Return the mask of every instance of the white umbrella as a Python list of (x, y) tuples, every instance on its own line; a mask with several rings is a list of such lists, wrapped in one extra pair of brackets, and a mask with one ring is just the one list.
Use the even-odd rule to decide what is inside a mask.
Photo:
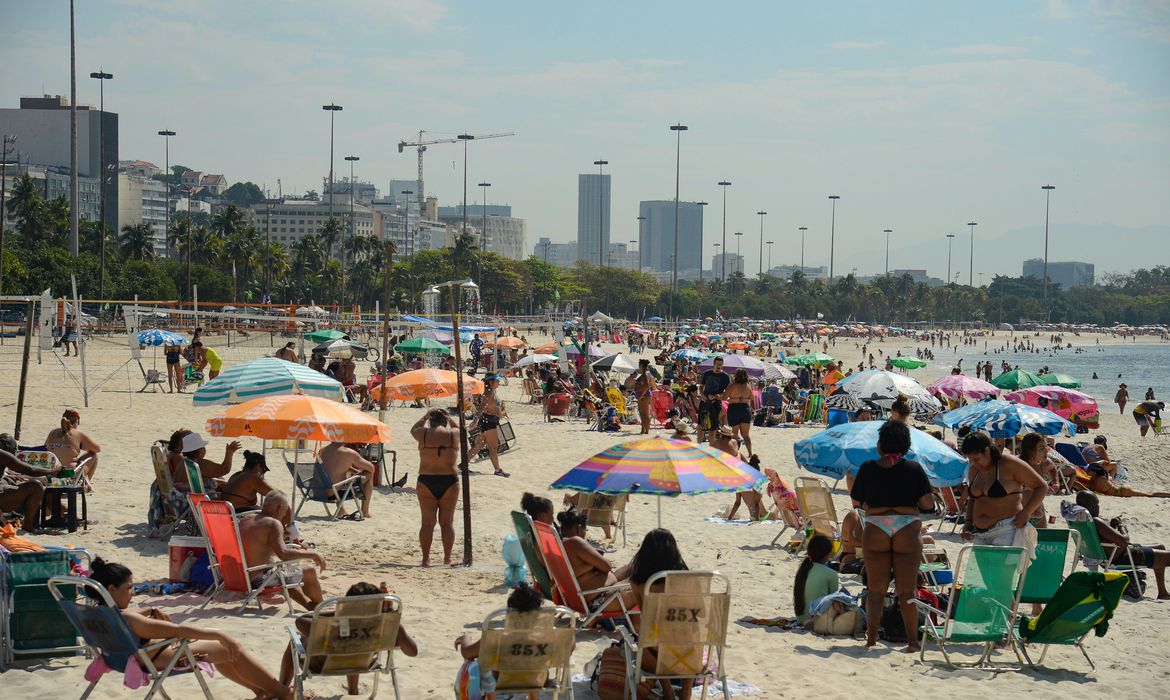
[(549, 362), (553, 362), (558, 360), (558, 356), (550, 354), (541, 354), (537, 353), (524, 356), (517, 361), (512, 368), (519, 368)]
[(609, 355), (590, 364), (595, 370), (602, 371), (626, 371), (631, 372), (638, 369), (638, 362), (622, 353)]

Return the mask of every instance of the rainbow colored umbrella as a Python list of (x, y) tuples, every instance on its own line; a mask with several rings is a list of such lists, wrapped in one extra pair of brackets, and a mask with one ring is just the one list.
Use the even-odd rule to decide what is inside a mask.
[[(763, 485), (768, 480), (762, 473), (735, 457), (706, 445), (658, 437), (637, 439), (617, 444), (585, 460), (551, 484), (551, 488), (616, 495), (621, 494), (641, 494), (671, 497), (708, 493), (746, 491)], [(661, 525), (661, 501), (659, 501), (659, 525)]]

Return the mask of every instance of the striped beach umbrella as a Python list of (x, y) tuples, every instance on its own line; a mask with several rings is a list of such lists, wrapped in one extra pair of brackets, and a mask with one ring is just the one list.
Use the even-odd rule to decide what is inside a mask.
[[(616, 495), (621, 494), (641, 494), (671, 497), (706, 493), (746, 491), (761, 486), (768, 480), (761, 472), (733, 456), (706, 445), (658, 437), (631, 440), (617, 444), (583, 461), (551, 484), (551, 488)], [(661, 505), (659, 501), (659, 522), (661, 526)]]
[(264, 397), (299, 394), (309, 395), (337, 401), (343, 398), (341, 385), (338, 381), (305, 366), (277, 358), (259, 358), (234, 365), (198, 388), (192, 397), (194, 405), (208, 405), (238, 403)]
[(994, 438), (1013, 438), (1025, 432), (1035, 432), (1045, 435), (1056, 435), (1062, 433), (1070, 437), (1076, 435), (1076, 425), (1051, 411), (1043, 408), (1011, 403), (1000, 400), (989, 400), (949, 411), (937, 417), (935, 423), (955, 430), (964, 426), (987, 433)]
[(255, 437), (267, 440), (298, 440), (328, 442), (363, 443), (386, 442), (390, 440), (390, 432), (387, 426), (374, 418), (347, 404), (319, 397), (300, 395), (286, 395), (255, 399), (230, 408), (222, 414), (206, 420), (206, 429), (210, 435), (220, 437)]
[(1001, 391), (997, 386), (972, 376), (959, 374), (957, 375), (945, 375), (929, 385), (926, 389), (932, 393), (938, 393), (949, 398), (956, 399), (968, 398), (978, 400), (991, 396), (998, 396)]
[(327, 341), (340, 339), (346, 337), (345, 333), (336, 329), (322, 329), (305, 334), (305, 339), (315, 343), (322, 343)]

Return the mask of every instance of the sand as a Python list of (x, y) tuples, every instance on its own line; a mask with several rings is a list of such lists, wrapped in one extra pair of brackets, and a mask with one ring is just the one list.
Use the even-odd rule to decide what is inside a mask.
[[(451, 643), (462, 632), (475, 629), (488, 612), (504, 606), (502, 540), (511, 530), (509, 516), (525, 490), (549, 496), (559, 505), (561, 495), (546, 486), (576, 463), (622, 438), (588, 431), (582, 422), (544, 424), (538, 407), (521, 404), (519, 380), (501, 389), (518, 439), (518, 449), (502, 458), (510, 479), (491, 476), (488, 462), (472, 463), (473, 567), (421, 569), (414, 476), (417, 454), (407, 432), (421, 409), (395, 408), (387, 413), (398, 455), (398, 474), (412, 473), (407, 488), (375, 494), (372, 517), (360, 523), (325, 519), (319, 505), (309, 504), (302, 513), (301, 532), (329, 562), (322, 579), (327, 594), (340, 595), (354, 580), (385, 581), (404, 600), (404, 622), (422, 650), (417, 658), (398, 657), (399, 676), (404, 698), (447, 698), (460, 660)], [(1148, 598), (1139, 603), (1123, 602), (1106, 637), (1087, 642), (1098, 668), (1091, 675), (1077, 651), (1062, 647), (1049, 654), (1052, 670), (1003, 673), (952, 670), (902, 654), (891, 644), (867, 650), (860, 641), (732, 624), (726, 663), (730, 678), (759, 687), (758, 697), (870, 697), (910, 691), (917, 697), (1032, 693), (1037, 698), (1157, 696), (1170, 690), (1166, 645), (1170, 605)], [(83, 546), (93, 553), (130, 566), (139, 581), (161, 580), (168, 573), (167, 543), (147, 538), (146, 507), (151, 473), (148, 444), (183, 426), (198, 430), (218, 409), (193, 407), (189, 396), (137, 392), (143, 383), (137, 366), (119, 367), (129, 355), (123, 340), (98, 338), (88, 344), (90, 387), (108, 377), (85, 409), (74, 378), (79, 362), (46, 354), (43, 364), (31, 366), (32, 385), (24, 415), (24, 443), (40, 442), (67, 406), (82, 409), (82, 428), (102, 445), (101, 465), (88, 509), (94, 521), (86, 532), (37, 539), (45, 543)], [(792, 581), (799, 559), (769, 545), (778, 525), (734, 526), (703, 521), (731, 503), (731, 496), (711, 495), (664, 501), (663, 525), (674, 531), (691, 569), (718, 569), (732, 578), (732, 619), (792, 614)], [(188, 594), (168, 597), (141, 596), (139, 602), (166, 608), (177, 620), (224, 629), (244, 642), (275, 674), (286, 640), (287, 608), (271, 600), (262, 614), (233, 615), (234, 605), (225, 601), (197, 611), (203, 597)], [(1113, 453), (1127, 462), (1136, 488), (1169, 489), (1170, 438), (1140, 438), (1131, 419), (1105, 400), (1102, 432), (1109, 436)], [(7, 672), (2, 681), (6, 697), (75, 697), (84, 690), (83, 660), (69, 658)], [(1160, 499), (1102, 499), (1104, 515), (1124, 514), (1136, 542), (1166, 542), (1168, 503)], [(791, 480), (800, 474), (792, 458), (792, 442), (815, 432), (815, 428), (755, 429), (752, 438), (764, 462)], [(19, 343), (10, 339), (0, 348), (0, 429), (13, 425), (19, 370)], [(635, 497), (628, 508), (629, 545), (608, 555), (617, 565), (626, 563), (644, 534), (656, 524), (655, 502)], [(223, 337), (208, 338), (230, 364), (274, 351), (266, 334), (228, 347)], [(598, 633), (581, 634), (573, 659), (575, 673), (610, 641)], [(309, 688), (321, 697), (344, 697), (341, 682), (327, 679), (311, 681)], [(174, 698), (195, 697), (199, 691), (190, 676), (167, 683)], [(221, 677), (210, 681), (215, 697), (240, 698), (248, 694)], [(119, 679), (109, 675), (98, 687), (94, 697), (127, 697)], [(829, 351), (855, 366), (860, 357), (852, 339), (843, 339)], [(270, 454), (271, 480), (282, 489), (292, 486), (276, 452)], [(912, 375), (925, 383), (950, 369), (942, 361)], [(938, 538), (954, 557), (961, 545), (957, 536), (942, 535)], [(892, 341), (879, 347), (912, 355), (910, 343)], [(833, 494), (840, 513), (847, 509), (847, 496), (841, 490)], [(217, 458), (227, 440), (213, 439), (209, 454)], [(577, 697), (594, 697), (586, 683), (577, 683)], [(1058, 512), (1059, 497), (1047, 498), (1048, 513)], [(457, 536), (455, 560), (462, 559), (462, 545)], [(1085, 335), (1074, 342), (1089, 345), (1096, 339)], [(259, 440), (245, 440), (246, 448), (258, 449)]]

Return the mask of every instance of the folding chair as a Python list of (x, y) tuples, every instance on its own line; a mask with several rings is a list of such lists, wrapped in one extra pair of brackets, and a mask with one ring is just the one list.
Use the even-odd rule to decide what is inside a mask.
[[(4, 596), (0, 600), (0, 647), (4, 648), (0, 660), (0, 670), (8, 668), (20, 658), (46, 658), (73, 655), (86, 649), (85, 645), (78, 644), (77, 634), (70, 629), (60, 608), (54, 601), (47, 583), (55, 576), (68, 576), (71, 572), (70, 555), (82, 556), (88, 564), (88, 554), (81, 550), (68, 550), (58, 549), (39, 552), (15, 552), (10, 554), (1, 570), (4, 574), (0, 581)], [(70, 595), (76, 596), (76, 589), (71, 589)]]
[(564, 696), (573, 697), (571, 673), (571, 656), (574, 648), (577, 614), (566, 607), (558, 606), (522, 613), (500, 609), (489, 614), (483, 623), (478, 660), (481, 671), (497, 672), (496, 690), (497, 696), (509, 694), (522, 696), (529, 692), (551, 691), (554, 700)]
[[(298, 517), (300, 509), (309, 501), (314, 501), (322, 504), (328, 516), (337, 519), (347, 500), (353, 500), (355, 509), (360, 510), (362, 495), (362, 475), (353, 475), (339, 482), (333, 482), (323, 465), (314, 458), (312, 463), (298, 462), (299, 452), (290, 461), (288, 451), (284, 451), (284, 458), (287, 467), (293, 477), (296, 491), (293, 495), (294, 519)], [(296, 493), (300, 494), (300, 504), (296, 503)]]
[(290, 582), (286, 579), (284, 561), (249, 566), (246, 560), (233, 506), (229, 502), (207, 500), (198, 504), (200, 521), (204, 530), (210, 566), (215, 584), (201, 608), (206, 607), (219, 592), (232, 591), (244, 594), (245, 598), (237, 614), (246, 610), (249, 604), (255, 601), (258, 609), (264, 609), (258, 597), (263, 590), (280, 586), (290, 612), (294, 613), (289, 589), (302, 587), (299, 582)]
[[(194, 674), (205, 697), (209, 700), (213, 697), (186, 639), (176, 638), (161, 640), (142, 646), (104, 587), (87, 578), (65, 576), (48, 579), (48, 588), (63, 614), (81, 636), (94, 658), (100, 657), (112, 671), (124, 673), (128, 664), (136, 662), (152, 682), (145, 698), (149, 700), (158, 694), (170, 699), (162, 685), (171, 676), (189, 672)], [(163, 669), (156, 668), (151, 658), (156, 651), (176, 645), (174, 655)], [(84, 590), (88, 597), (101, 601), (95, 605), (80, 605), (75, 592)], [(99, 682), (100, 676), (88, 685), (80, 699), (86, 700)], [(178, 668), (180, 663), (185, 664), (184, 668)]]
[(1077, 567), (1080, 534), (1074, 529), (1052, 528), (1038, 528), (1037, 533), (1037, 543), (1034, 557), (1028, 568), (1028, 574), (1020, 600), (1021, 604), (1049, 604), (1066, 577), (1065, 569), (1070, 551), (1070, 540), (1073, 544), (1071, 550), (1073, 554), (1071, 565), (1068, 569), (1070, 573)]
[[(1067, 521), (1068, 526), (1079, 534), (1079, 542), (1077, 552), (1084, 559), (1087, 568), (1094, 571), (1100, 566), (1106, 572), (1115, 571), (1134, 572), (1133, 578), (1140, 594), (1144, 596), (1144, 588), (1137, 573), (1138, 566), (1134, 562), (1130, 548), (1102, 542), (1095, 522), (1090, 521)], [(1120, 557), (1121, 563), (1115, 562)]]
[[(1022, 548), (969, 545), (960, 550), (955, 571), (955, 584), (945, 612), (917, 599), (911, 602), (928, 613), (921, 627), (922, 636), (920, 658), (925, 661), (928, 642), (932, 640), (938, 644), (948, 665), (954, 668), (970, 666), (986, 669), (995, 669), (989, 660), (997, 645), (1006, 642), (1016, 654), (1019, 666), (1010, 670), (1019, 670), (1024, 662), (1017, 645), (1014, 629), (1019, 599), (1024, 587), (1024, 573), (1021, 569)], [(948, 647), (957, 644), (982, 644), (982, 652), (975, 664), (958, 664), (951, 659)]]
[(550, 600), (554, 598), (553, 588), (549, 573), (538, 553), (539, 548), (534, 531), (533, 520), (525, 513), (517, 511), (512, 511), (511, 516), (528, 568), (537, 587), (546, 599)]
[(616, 531), (620, 530), (623, 540), (623, 547), (627, 545), (626, 536), (626, 509), (628, 502), (628, 494), (614, 495), (596, 493), (580, 493), (577, 509), (587, 515), (587, 526), (598, 528), (611, 528), (614, 535), (611, 539), (616, 542)]
[[(1078, 648), (1090, 665), (1090, 670), (1096, 669), (1084, 646), (1084, 641), (1090, 632), (1095, 632), (1098, 637), (1103, 637), (1108, 628), (1108, 621), (1112, 616), (1128, 583), (1128, 576), (1119, 572), (1103, 573), (1082, 571), (1071, 573), (1062, 583), (1038, 617), (1030, 618), (1022, 615), (1018, 627), (1019, 646), (1029, 665), (1035, 668), (1043, 663), (1051, 645), (1070, 645)], [(1044, 645), (1041, 654), (1034, 663), (1028, 653), (1028, 645)]]
[[(799, 477), (794, 481), (801, 518), (801, 530), (807, 530), (810, 526), (815, 533), (824, 535), (833, 539), (839, 539), (839, 522), (829, 488), (822, 479), (807, 477)], [(773, 547), (788, 528), (786, 527), (772, 541)], [(803, 549), (803, 543), (796, 549), (797, 553)]]
[[(631, 613), (625, 607), (622, 594), (630, 588), (628, 583), (614, 585), (583, 591), (568, 563), (568, 557), (559, 534), (547, 523), (533, 522), (534, 528), (542, 557), (555, 585), (554, 601), (571, 609), (580, 616), (579, 629), (587, 628), (598, 619), (628, 618)], [(605, 612), (605, 608), (616, 600), (622, 611)], [(586, 601), (586, 596), (600, 596), (592, 605)]]
[[(730, 579), (717, 571), (663, 571), (646, 581), (641, 610), (640, 630), (636, 639), (622, 628), (627, 667), (626, 689), (630, 700), (634, 700), (639, 683), (645, 680), (671, 681), (703, 678), (701, 697), (708, 698), (708, 687), (712, 676), (719, 679), (724, 700), (730, 699), (724, 654), (730, 603)], [(654, 672), (643, 669), (643, 658), (648, 649), (653, 649), (656, 656)], [(665, 584), (662, 591), (653, 590), (658, 583)]]
[(157, 387), (166, 383), (166, 381), (157, 369), (152, 369), (148, 370), (143, 367), (140, 360), (136, 361), (142, 373), (144, 385), (137, 393), (143, 393), (149, 387), (153, 392), (157, 391)]
[(960, 506), (958, 498), (953, 487), (942, 487), (936, 490), (936, 501), (941, 504), (938, 528), (940, 533), (945, 523), (951, 523), (950, 534), (954, 534), (958, 529), (965, 516), (965, 512)]
[(334, 598), (323, 602), (313, 611), (310, 629), (304, 641), (295, 625), (288, 625), (291, 645), (296, 697), (305, 698), (304, 682), (314, 676), (331, 677), (374, 673), (370, 699), (376, 696), (381, 675), (391, 674), (395, 697), (400, 697), (394, 659), (394, 653), (402, 616), (402, 603), (400, 597), (390, 594), (369, 595)]
[(615, 408), (621, 421), (624, 422), (629, 419), (629, 413), (625, 398), (620, 389), (611, 385), (606, 390), (606, 401)]
[[(149, 517), (152, 536), (166, 538), (173, 534), (188, 534), (192, 529), (193, 516), (185, 494), (175, 488), (163, 449), (160, 445), (156, 444), (150, 447), (151, 459), (155, 475), (154, 487), (157, 493), (152, 495)], [(153, 500), (157, 496), (159, 504), (157, 513)]]

